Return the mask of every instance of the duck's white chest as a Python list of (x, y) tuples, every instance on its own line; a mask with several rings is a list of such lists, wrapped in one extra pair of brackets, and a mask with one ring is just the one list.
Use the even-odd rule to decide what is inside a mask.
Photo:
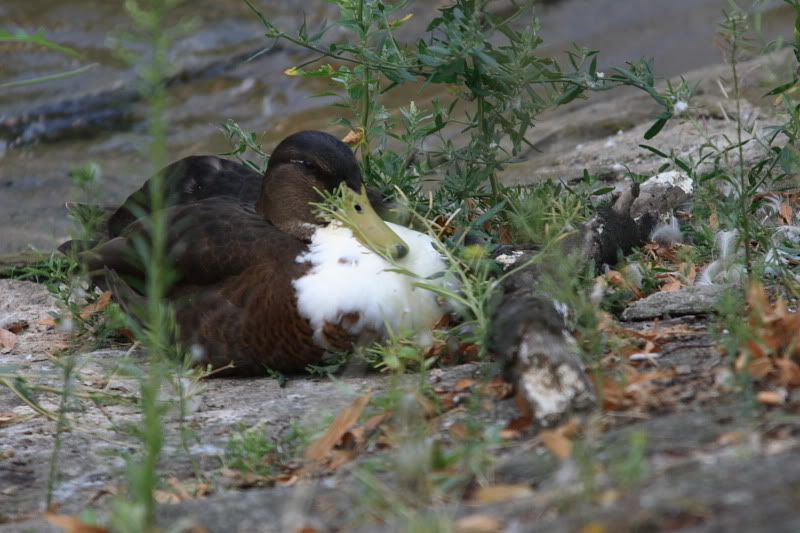
[(357, 341), (372, 338), (384, 338), (390, 333), (415, 335), (422, 344), (430, 342), (431, 329), (446, 311), (432, 292), (416, 285), (421, 279), (431, 283), (430, 277), (446, 270), (445, 262), (429, 236), (395, 224), (387, 223), (409, 246), (409, 254), (398, 262), (398, 266), (413, 272), (414, 276), (394, 271), (393, 265), (361, 244), (347, 227), (335, 224), (320, 228), (313, 235), (308, 251), (296, 258), (297, 262), (308, 263), (312, 266), (306, 275), (293, 281), (299, 313), (311, 323), (316, 343), (324, 348), (333, 348), (325, 335), (330, 326), (338, 327)]

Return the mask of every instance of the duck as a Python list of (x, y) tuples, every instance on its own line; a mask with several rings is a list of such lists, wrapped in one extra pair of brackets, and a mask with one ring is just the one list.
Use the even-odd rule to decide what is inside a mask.
[[(433, 326), (447, 313), (447, 304), (419, 282), (442, 284), (448, 267), (437, 239), (380, 217), (373, 206), (379, 196), (369, 192), (351, 148), (327, 132), (303, 131), (289, 135), (273, 150), (264, 175), (241, 163), (215, 156), (191, 156), (172, 163), (161, 171), (166, 196), (163, 206), (167, 222), (167, 254), (173, 280), (165, 296), (174, 309), (178, 333), (175, 340), (189, 354), (193, 365), (224, 370), (217, 374), (262, 375), (269, 370), (284, 373), (299, 372), (321, 361), (327, 352), (348, 351), (398, 334), (411, 335), (422, 345), (431, 343)], [(59, 249), (76, 256), (99, 286), (105, 284), (128, 314), (136, 318), (137, 309), (143, 309), (145, 267), (136, 251), (138, 242), (147, 235), (150, 179), (108, 215), (100, 239), (86, 243), (68, 241)], [(327, 216), (318, 208), (323, 195), (339, 194), (338, 217)]]

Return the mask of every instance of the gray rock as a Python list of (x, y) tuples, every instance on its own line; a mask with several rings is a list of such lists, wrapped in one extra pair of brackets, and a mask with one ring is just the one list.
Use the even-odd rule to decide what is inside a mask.
[(671, 292), (658, 292), (634, 302), (626, 308), (622, 315), (622, 319), (627, 321), (646, 320), (655, 318), (685, 315), (699, 315), (713, 313), (724, 290), (722, 286), (704, 286), (702, 287), (691, 287)]

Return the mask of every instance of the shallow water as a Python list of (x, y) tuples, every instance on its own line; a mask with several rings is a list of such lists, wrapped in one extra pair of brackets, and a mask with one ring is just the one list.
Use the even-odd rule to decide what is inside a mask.
[[(104, 204), (117, 202), (139, 185), (149, 172), (146, 159), (141, 154), (147, 143), (142, 106), (132, 106), (130, 126), (117, 131), (106, 131), (89, 138), (14, 147), (0, 141), (0, 254), (33, 246), (47, 250), (68, 235), (70, 226), (63, 203), (74, 197), (68, 171), (86, 162), (95, 161), (102, 167), (102, 182), (90, 200)], [(261, 134), (267, 148), (290, 132), (305, 128), (324, 128), (335, 131), (330, 125), (337, 112), (329, 107), (330, 98), (310, 98), (325, 89), (319, 82), (311, 83), (282, 75), (284, 69), (297, 63), (302, 56), (297, 52), (283, 49), (249, 63), (242, 63), (222, 73), (174, 86), (170, 91), (169, 122), (169, 149), (172, 160), (194, 153), (220, 153), (229, 148), (218, 128), (228, 117)], [(666, 77), (721, 60), (721, 53), (715, 45), (715, 34), (726, 0), (563, 0), (545, 4), (539, 11), (546, 47), (542, 53), (557, 53), (570, 47), (572, 42), (602, 50), (601, 65), (617, 65), (643, 56), (654, 57), (658, 76)], [(5, 0), (0, 6), (0, 28), (45, 28), (49, 38), (80, 51), (87, 57), (82, 63), (48, 51), (17, 45), (0, 45), (0, 82), (48, 74), (93, 61), (97, 65), (79, 77), (16, 89), (0, 90), (0, 118), (15, 115), (35, 106), (106, 89), (132, 87), (137, 74), (114, 53), (115, 44), (131, 27), (120, 2), (28, 0)], [(243, 2), (236, 0), (197, 0), (183, 3), (174, 17), (176, 37), (171, 56), (178, 68), (188, 68), (223, 61), (267, 44), (258, 21)], [(299, 26), (302, 16), (297, 2), (261, 0), (258, 4), (286, 29)], [(792, 20), (789, 11), (777, 2), (767, 11), (770, 31), (790, 34)], [(321, 1), (300, 3), (311, 26), (334, 15), (334, 7)], [(418, 2), (416, 15), (406, 33), (420, 32), (439, 2)], [(420, 96), (414, 87), (392, 96), (399, 104)]]

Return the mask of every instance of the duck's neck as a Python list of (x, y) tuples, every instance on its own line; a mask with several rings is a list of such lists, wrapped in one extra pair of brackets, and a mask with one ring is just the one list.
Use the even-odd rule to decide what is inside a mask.
[(261, 193), (255, 207), (255, 211), (282, 231), (294, 236), (299, 239), (309, 241), (320, 222), (311, 203), (320, 202), (320, 197), (312, 182), (299, 184), (298, 180), (305, 180), (304, 176), (290, 179), (283, 179), (275, 177), (274, 173), (268, 173), (263, 180)]

